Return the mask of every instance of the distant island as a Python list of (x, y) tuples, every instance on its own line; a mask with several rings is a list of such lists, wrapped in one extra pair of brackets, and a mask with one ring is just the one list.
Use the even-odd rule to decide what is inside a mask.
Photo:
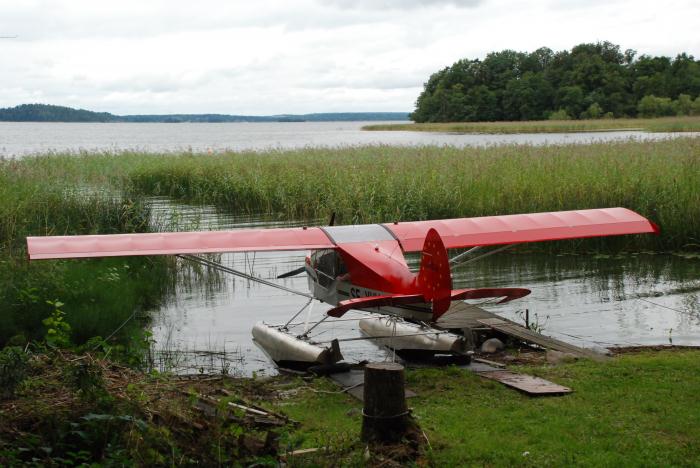
[(350, 112), (328, 113), (294, 114), (287, 114), (264, 116), (231, 115), (225, 114), (179, 114), (147, 115), (117, 115), (105, 112), (98, 112), (61, 106), (42, 104), (25, 104), (14, 107), (0, 109), (0, 121), (21, 122), (147, 122), (174, 123), (186, 122), (205, 123), (244, 122), (300, 122), (311, 121), (315, 122), (330, 121), (408, 121), (408, 112)]

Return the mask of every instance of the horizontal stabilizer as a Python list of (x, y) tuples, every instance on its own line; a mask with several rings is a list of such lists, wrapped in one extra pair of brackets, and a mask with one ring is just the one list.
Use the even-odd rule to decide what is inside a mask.
[(466, 303), (460, 303), (459, 307), (452, 307), (435, 321), (436, 325), (444, 329), (469, 328), (473, 328), (479, 325), (476, 321), (475, 317), (487, 317), (492, 316), (489, 312), (475, 305)]
[(524, 297), (531, 293), (530, 289), (520, 288), (481, 288), (477, 289), (468, 289), (452, 290), (451, 301), (471, 299), (479, 299), (503, 297), (504, 298), (497, 303), (504, 303)]
[(337, 306), (329, 310), (327, 314), (332, 317), (338, 318), (344, 315), (349, 309), (361, 309), (384, 306), (388, 306), (418, 303), (425, 303), (425, 297), (421, 294), (415, 294), (413, 295), (388, 295), (364, 297), (351, 299), (339, 302)]

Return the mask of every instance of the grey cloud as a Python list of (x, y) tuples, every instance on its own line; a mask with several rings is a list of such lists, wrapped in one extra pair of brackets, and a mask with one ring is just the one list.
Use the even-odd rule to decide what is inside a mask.
[(573, 10), (594, 9), (599, 8), (602, 6), (610, 6), (615, 4), (626, 3), (618, 1), (612, 0), (556, 0), (548, 3), (548, 8), (556, 10)]
[(404, 71), (398, 71), (394, 72), (388, 72), (382, 75), (362, 76), (349, 76), (340, 72), (333, 74), (326, 74), (315, 79), (311, 78), (302, 85), (303, 88), (312, 89), (361, 89), (390, 90), (420, 88), (427, 77), (414, 73), (407, 73)]
[(403, 10), (417, 8), (439, 7), (450, 6), (461, 8), (472, 8), (480, 6), (484, 0), (327, 0), (320, 3), (334, 5), (341, 8), (348, 9), (364, 9), (371, 10), (382, 9), (395, 10), (399, 9)]
[(190, 89), (196, 88), (206, 83), (208, 80), (201, 76), (195, 77), (177, 76), (166, 74), (158, 75), (152, 74), (150, 75), (136, 74), (124, 78), (111, 80), (101, 84), (97, 87), (102, 91), (109, 92), (141, 93), (145, 92), (157, 94), (166, 93), (173, 93)]

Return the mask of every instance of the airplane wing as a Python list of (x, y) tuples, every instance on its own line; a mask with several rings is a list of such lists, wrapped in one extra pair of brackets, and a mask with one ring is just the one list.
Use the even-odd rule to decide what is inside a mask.
[(152, 233), (100, 235), (27, 237), (29, 260), (46, 259), (149, 255), (193, 254), (227, 252), (290, 250), (308, 250), (334, 248), (334, 244), (320, 228), (305, 228), (247, 229), (224, 231)]
[(382, 225), (387, 229), (399, 240), (405, 253), (421, 251), (428, 231), (432, 228), (437, 230), (446, 248), (458, 248), (570, 239), (630, 234), (659, 233), (659, 227), (636, 212), (623, 208), (596, 209), (496, 216), (428, 221), (402, 222)]
[(443, 241), (445, 248), (454, 248), (628, 234), (658, 233), (658, 227), (637, 213), (623, 208), (599, 209), (483, 217), (368, 225), (302, 228), (250, 229), (223, 231), (64, 236), (27, 237), (28, 251), (30, 260), (45, 259), (148, 255), (194, 254), (228, 252), (289, 250), (315, 250), (359, 243), (400, 242), (404, 252), (421, 251), (428, 232), (431, 228), (436, 229)]

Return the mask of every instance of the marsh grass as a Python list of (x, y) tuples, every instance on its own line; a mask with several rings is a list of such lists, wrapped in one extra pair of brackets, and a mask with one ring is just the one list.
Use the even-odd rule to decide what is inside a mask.
[(318, 149), (257, 153), (226, 153), (213, 156), (181, 155), (148, 156), (122, 155), (130, 168), (126, 176), (133, 190), (150, 195), (164, 195), (191, 202), (214, 204), (223, 210), (238, 213), (266, 213), (299, 220), (325, 219), (334, 211), (340, 224), (402, 221), (622, 206), (637, 211), (662, 226), (662, 236), (636, 236), (569, 243), (564, 247), (645, 249), (664, 250), (691, 248), (700, 244), (700, 138), (680, 138), (654, 142), (612, 142), (587, 145), (534, 146), (516, 145), (476, 148), (433, 147), (405, 148), (384, 146), (337, 149)]
[(464, 133), (504, 134), (523, 133), (557, 133), (607, 131), (638, 130), (653, 132), (681, 132), (700, 131), (700, 116), (681, 116), (657, 118), (565, 120), (523, 121), (501, 122), (457, 122), (435, 123), (381, 124), (363, 126), (362, 130), (379, 131), (414, 131)]
[[(171, 284), (167, 263), (162, 260), (137, 258), (117, 260), (53, 261), (27, 263), (26, 237), (32, 235), (54, 235), (135, 232), (148, 231), (149, 211), (141, 196), (128, 195), (100, 180), (101, 175), (90, 173), (89, 166), (60, 158), (38, 158), (28, 163), (16, 161), (0, 161), (0, 306), (0, 346), (15, 336), (22, 340), (40, 340), (47, 331), (41, 321), (51, 313), (52, 307), (47, 301), (59, 300), (65, 304), (66, 319), (71, 327), (71, 340), (78, 345), (97, 335), (106, 337), (135, 312), (146, 310), (161, 300)], [(143, 333), (143, 320), (134, 319), (114, 336), (113, 342), (128, 344)]]

